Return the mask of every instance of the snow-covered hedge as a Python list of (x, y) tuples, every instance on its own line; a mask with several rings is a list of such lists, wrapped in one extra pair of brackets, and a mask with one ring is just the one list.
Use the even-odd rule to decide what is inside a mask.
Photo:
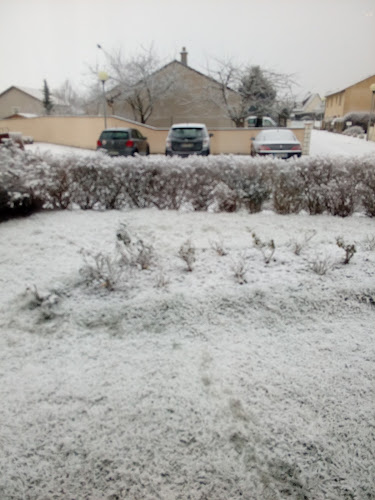
[(345, 135), (351, 136), (354, 137), (364, 137), (365, 133), (364, 129), (360, 126), (359, 126), (355, 125), (357, 126), (352, 126), (346, 129), (343, 133)]
[(4, 219), (11, 216), (29, 213), (37, 209), (68, 209), (76, 207), (83, 209), (111, 209), (156, 207), (160, 209), (180, 209), (222, 211), (236, 211), (242, 208), (255, 213), (266, 207), (282, 214), (297, 213), (304, 210), (311, 214), (328, 213), (345, 217), (359, 210), (370, 216), (375, 216), (375, 160), (372, 156), (356, 157), (303, 157), (297, 160), (282, 160), (220, 155), (207, 157), (175, 158), (160, 156), (128, 158), (111, 158), (99, 153), (95, 156), (68, 155), (64, 156), (40, 155), (22, 151), (10, 144), (0, 147), (0, 217)]

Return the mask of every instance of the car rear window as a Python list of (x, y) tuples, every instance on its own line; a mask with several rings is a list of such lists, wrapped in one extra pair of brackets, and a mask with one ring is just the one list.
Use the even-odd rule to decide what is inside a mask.
[(200, 128), (176, 128), (172, 129), (171, 134), (174, 138), (181, 139), (193, 139), (202, 138), (203, 134), (203, 130)]
[(278, 129), (276, 130), (271, 130), (263, 131), (258, 134), (257, 140), (260, 141), (295, 141), (297, 140), (293, 132), (289, 130), (282, 130)]
[(127, 131), (104, 131), (103, 133), (102, 131), (101, 139), (104, 140), (127, 140), (129, 137), (129, 132)]

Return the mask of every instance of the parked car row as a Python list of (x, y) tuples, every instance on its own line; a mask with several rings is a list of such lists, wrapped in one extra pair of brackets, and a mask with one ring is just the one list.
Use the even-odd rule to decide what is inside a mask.
[[(208, 132), (206, 125), (199, 123), (181, 123), (172, 125), (170, 129), (166, 140), (165, 155), (185, 157), (192, 155), (206, 156), (210, 154), (210, 140), (213, 135)], [(250, 154), (254, 156), (272, 156), (285, 159), (295, 156), (299, 157), (303, 154), (301, 145), (292, 131), (284, 128), (271, 128), (260, 132), (257, 136), (252, 138)], [(134, 156), (135, 154), (150, 155), (150, 148), (147, 138), (143, 136), (139, 130), (134, 128), (109, 128), (102, 132), (97, 142), (97, 149), (111, 156)]]

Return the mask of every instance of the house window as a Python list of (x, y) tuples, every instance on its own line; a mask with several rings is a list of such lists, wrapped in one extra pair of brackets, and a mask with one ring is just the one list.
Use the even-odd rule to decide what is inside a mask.
[(16, 114), (20, 113), (20, 107), (16, 106), (12, 106), (12, 114)]

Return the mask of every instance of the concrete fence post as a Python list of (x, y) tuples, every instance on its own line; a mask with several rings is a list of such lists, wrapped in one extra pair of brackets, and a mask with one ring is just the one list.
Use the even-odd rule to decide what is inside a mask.
[(308, 122), (306, 123), (305, 124), (305, 130), (303, 143), (302, 148), (302, 154), (304, 155), (308, 155), (310, 151), (311, 135), (313, 127), (313, 123), (312, 122)]

